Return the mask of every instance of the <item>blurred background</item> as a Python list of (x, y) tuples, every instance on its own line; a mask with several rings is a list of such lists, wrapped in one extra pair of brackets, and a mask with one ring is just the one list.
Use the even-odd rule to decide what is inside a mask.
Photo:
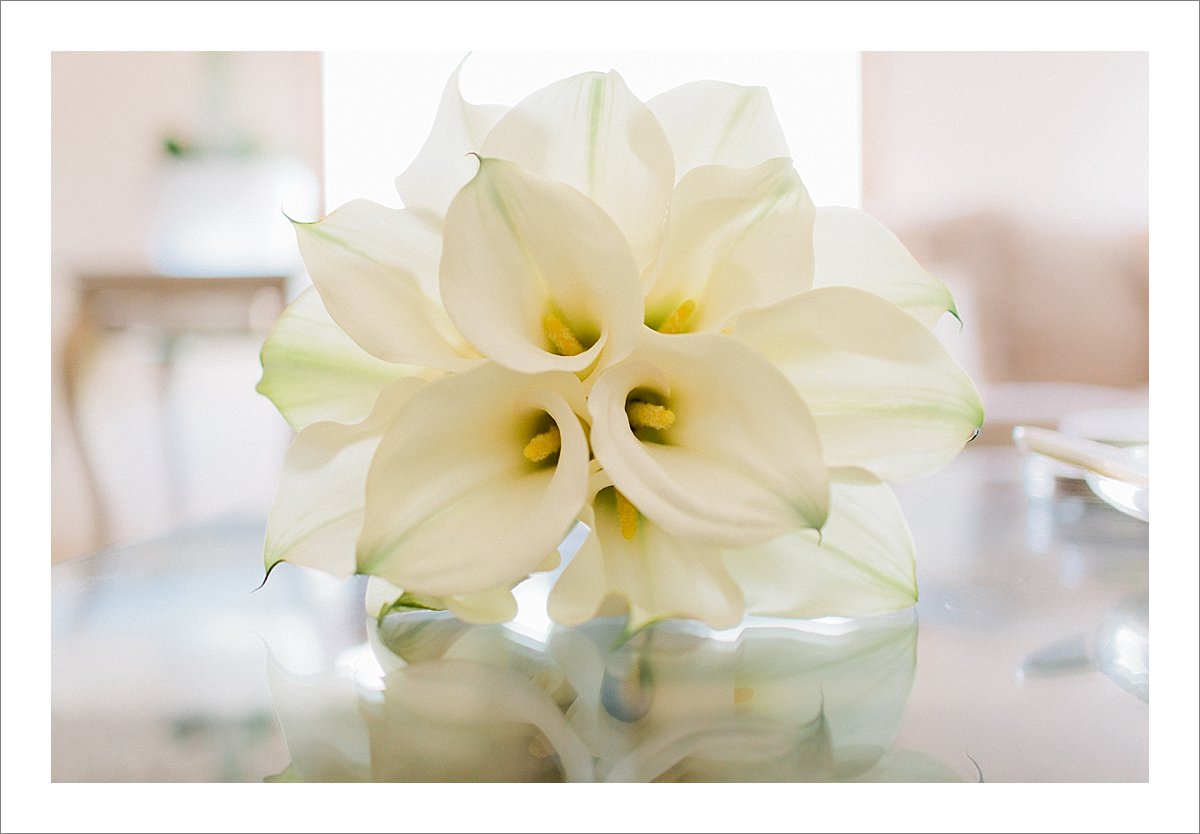
[[(269, 402), (255, 393), (259, 347), (281, 305), (306, 283), (284, 212), (311, 220), (356, 195), (398, 205), (391, 183), (424, 141), (445, 79), (462, 58), (459, 54), (184, 53), (58, 52), (52, 56), (52, 345), (55, 379), (52, 419), (52, 560), (219, 519), (264, 520), (290, 432)], [(802, 176), (818, 204), (857, 204), (890, 226), (925, 266), (951, 285), (965, 326), (946, 320), (938, 333), (980, 384), (989, 418), (980, 443), (1004, 443), (1014, 422), (1050, 424), (1079, 408), (1146, 405), (1148, 380), (1148, 61), (1146, 53), (906, 53), (732, 54), (475, 54), (464, 69), (463, 90), (470, 100), (514, 103), (527, 92), (574, 71), (616, 67), (642, 98), (703, 75), (770, 88)]]

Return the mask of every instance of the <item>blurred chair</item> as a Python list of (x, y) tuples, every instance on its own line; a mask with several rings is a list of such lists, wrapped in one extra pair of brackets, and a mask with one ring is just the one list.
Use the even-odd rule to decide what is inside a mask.
[(972, 347), (967, 365), (979, 381), (987, 412), (984, 441), (1006, 442), (1013, 422), (1053, 425), (1068, 412), (1082, 408), (1146, 406), (1149, 371), (1149, 303), (1148, 232), (1106, 234), (1027, 226), (1000, 212), (979, 212), (897, 230), (898, 235), (926, 268), (946, 281), (966, 303), (960, 311)]
[(969, 276), (972, 294), (981, 313), (979, 321), (966, 323), (981, 330), (983, 371), (989, 380), (998, 382), (1025, 381), (1068, 382), (1120, 386), (1144, 385), (1148, 379), (1148, 233), (1109, 235), (1025, 227), (999, 213), (989, 212), (962, 216), (903, 231), (900, 236), (926, 267), (949, 266), (957, 273)]

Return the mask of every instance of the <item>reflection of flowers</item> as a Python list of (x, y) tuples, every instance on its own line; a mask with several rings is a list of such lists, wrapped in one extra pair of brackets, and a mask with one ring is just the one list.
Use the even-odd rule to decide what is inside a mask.
[(697, 618), (719, 628), (737, 624), (746, 613), (859, 616), (909, 606), (916, 599), (911, 542), (887, 482), (927, 473), (947, 462), (976, 431), (983, 416), (974, 387), (927, 329), (953, 301), (886, 230), (855, 209), (815, 208), (792, 163), (765, 90), (710, 82), (687, 85), (642, 103), (615, 73), (588, 73), (552, 84), (510, 109), (470, 105), (458, 94), (457, 73), (448, 83), (430, 139), (397, 183), (405, 210), (355, 200), (318, 222), (296, 224), (300, 247), (315, 286), (287, 310), (264, 347), (261, 389), (300, 432), (288, 455), (268, 532), (266, 560), (380, 577), (430, 607), (448, 607), (473, 622), (500, 621), (512, 617), (511, 588), (530, 574), (557, 565), (556, 547), (578, 520), (592, 531), (552, 592), (551, 616), (571, 625), (623, 606), (632, 630), (669, 616)]
[(271, 678), (276, 708), (293, 760), (290, 771), (298, 780), (314, 781), (592, 781), (592, 762), (577, 735), (569, 729), (559, 704), (563, 697), (562, 679), (544, 655), (529, 651), (499, 626), (469, 626), (443, 616), (400, 615), (386, 619), (380, 629), (386, 634), (403, 622), (402, 634), (390, 634), (391, 640), (401, 642), (407, 661), (376, 644), (381, 661), (388, 670), (379, 687), (362, 687), (346, 668), (307, 678), (273, 667)]
[(600, 619), (585, 628), (554, 631), (547, 646), (536, 646), (501, 626), (470, 626), (438, 613), (386, 616), (374, 631), (376, 651), (386, 672), (381, 684), (360, 685), (352, 676), (335, 671), (313, 678), (296, 677), (276, 668), (271, 676), (276, 708), (294, 761), (289, 773), (303, 780), (456, 781), (805, 781), (957, 779), (943, 763), (913, 751), (890, 751), (913, 680), (916, 621), (862, 621), (850, 632), (834, 636), (783, 629), (747, 629), (736, 641), (724, 642), (656, 625), (618, 648), (609, 648), (622, 624)]

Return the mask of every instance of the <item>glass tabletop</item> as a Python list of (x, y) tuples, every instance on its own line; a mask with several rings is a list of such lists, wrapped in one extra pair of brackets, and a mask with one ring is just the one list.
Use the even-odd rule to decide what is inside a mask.
[(506, 626), (468, 626), (440, 612), (418, 612), (367, 618), (361, 577), (342, 581), (282, 564), (261, 589), (262, 524), (225, 522), (187, 530), (159, 540), (118, 547), (52, 569), (52, 780), (61, 782), (160, 781), (844, 781), (1135, 782), (1148, 780), (1148, 526), (1099, 501), (1082, 482), (1009, 448), (971, 447), (942, 473), (897, 488), (917, 545), (920, 601), (914, 610), (863, 620), (752, 620), (720, 633), (685, 622), (660, 624), (621, 643), (619, 620), (599, 620), (574, 630), (549, 626), (536, 582), (522, 588), (519, 619)]

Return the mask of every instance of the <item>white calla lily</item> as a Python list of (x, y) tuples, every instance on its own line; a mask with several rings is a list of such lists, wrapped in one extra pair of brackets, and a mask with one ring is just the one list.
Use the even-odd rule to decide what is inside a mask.
[(681, 179), (695, 167), (714, 164), (748, 169), (774, 157), (790, 157), (790, 152), (768, 92), (765, 88), (705, 80), (688, 83), (651, 98), (646, 104), (657, 118), (668, 138), (674, 155), (676, 176)]
[(441, 239), (410, 211), (392, 209), (364, 200), (354, 200), (315, 223), (294, 223), (304, 264), (331, 317), (360, 347), (383, 360), (455, 371), (469, 367), (479, 358), (455, 331), (444, 310), (435, 302)]
[(445, 86), (430, 134), (410, 166), (396, 178), (396, 187), (406, 207), (411, 209), (434, 229), (439, 229), (449, 203), (460, 188), (470, 180), (475, 171), (475, 164), (468, 154), (480, 152), (485, 137), (509, 108), (499, 105), (478, 105), (468, 102), (462, 97), (459, 78), (466, 58), (454, 71)]
[(861, 210), (837, 206), (817, 207), (813, 238), (815, 261), (814, 287), (850, 286), (870, 291), (897, 305), (930, 328), (947, 312), (958, 317), (952, 296), (945, 284), (922, 268), (899, 240), (881, 223)]
[(946, 464), (978, 433), (983, 421), (983, 409), (976, 387), (932, 333), (913, 317), (874, 294), (850, 287), (832, 287), (813, 290), (769, 307), (741, 314), (731, 331), (780, 368), (793, 383), (815, 418), (828, 466), (860, 466), (891, 482), (930, 473)]
[(747, 170), (713, 165), (694, 168), (677, 184), (668, 212), (662, 249), (654, 266), (643, 276), (647, 289), (645, 321), (649, 327), (667, 332), (716, 331), (740, 310), (769, 304), (810, 289), (812, 282), (814, 205), (790, 160), (775, 157)]
[(777, 369), (738, 341), (714, 334), (665, 335), (645, 330), (633, 355), (596, 376), (587, 399), (592, 420), (591, 443), (596, 457), (619, 491), (638, 511), (674, 536), (721, 546), (743, 545), (764, 540), (801, 527), (818, 527), (824, 522), (828, 500), (828, 480), (815, 423), (795, 390)]
[(255, 390), (271, 400), (290, 425), (297, 430), (317, 421), (356, 423), (370, 413), (380, 392), (387, 383), (401, 377), (419, 375), (424, 368), (387, 362), (364, 351), (331, 319), (315, 289), (308, 286), (282, 313), (261, 350), (263, 375)]
[(579, 625), (598, 615), (609, 598), (618, 597), (628, 611), (626, 630), (632, 633), (653, 622), (669, 618), (696, 619), (718, 629), (732, 627), (741, 621), (745, 612), (744, 597), (721, 560), (720, 548), (673, 537), (648, 518), (638, 519), (636, 535), (627, 538), (629, 506), (609, 483), (606, 473), (600, 473), (592, 482), (596, 493), (580, 518), (591, 531), (555, 584), (546, 607), (553, 620), (563, 625)]
[(627, 239), (639, 267), (649, 262), (657, 251), (659, 232), (675, 177), (670, 145), (655, 115), (631, 92), (617, 72), (590, 72), (567, 78), (536, 92), (514, 106), (491, 130), (483, 145), (482, 155), (510, 160), (542, 176), (570, 185), (591, 198), (611, 217)]
[(696, 619), (718, 629), (735, 627), (745, 614), (804, 618), (869, 616), (910, 607), (916, 602), (915, 549), (901, 510), (890, 488), (869, 472), (857, 469), (836, 469), (831, 472), (829, 515), (819, 534), (813, 529), (797, 530), (751, 547), (723, 549), (671, 536), (648, 519), (639, 517), (636, 537), (624, 537), (619, 501), (604, 472), (593, 478), (594, 499), (580, 519), (592, 530), (561, 576), (547, 601), (549, 614), (562, 625), (579, 625), (609, 610), (606, 604), (618, 597), (628, 613), (626, 632), (634, 632), (654, 622), (670, 618)]
[(441, 267), (441, 293), (448, 312), (468, 340), (497, 363), (524, 372), (554, 371), (583, 372), (595, 364), (603, 350), (611, 363), (628, 351), (641, 324), (641, 294), (636, 265), (620, 231), (596, 204), (571, 187), (535, 175), (508, 161), (481, 158), (477, 175), (455, 198), (447, 213)]
[(435, 380), (418, 392), (392, 421), (374, 457), (366, 481), (366, 512), (356, 560), (359, 572), (379, 576), (414, 594), (456, 598), (514, 584), (544, 563), (575, 522), (587, 497), (588, 444), (577, 414), (585, 413), (582, 386), (574, 376), (557, 372), (525, 376), (489, 362), (470, 371)]
[(865, 470), (837, 468), (831, 472), (829, 516), (819, 535), (810, 530), (800, 530), (749, 548), (727, 550), (722, 554), (726, 568), (745, 596), (748, 613), (764, 615), (809, 618), (830, 616), (861, 617), (911, 607), (917, 600), (914, 545), (902, 512), (890, 488)]
[(353, 426), (331, 421), (313, 423), (299, 432), (285, 455), (278, 491), (268, 519), (264, 559), (268, 572), (280, 562), (302, 565), (341, 577), (352, 575), (356, 569), (355, 545), (362, 526), (366, 476), (371, 460), (388, 425), (412, 395), (425, 384), (423, 380), (411, 377), (397, 380), (384, 389), (368, 417)]

